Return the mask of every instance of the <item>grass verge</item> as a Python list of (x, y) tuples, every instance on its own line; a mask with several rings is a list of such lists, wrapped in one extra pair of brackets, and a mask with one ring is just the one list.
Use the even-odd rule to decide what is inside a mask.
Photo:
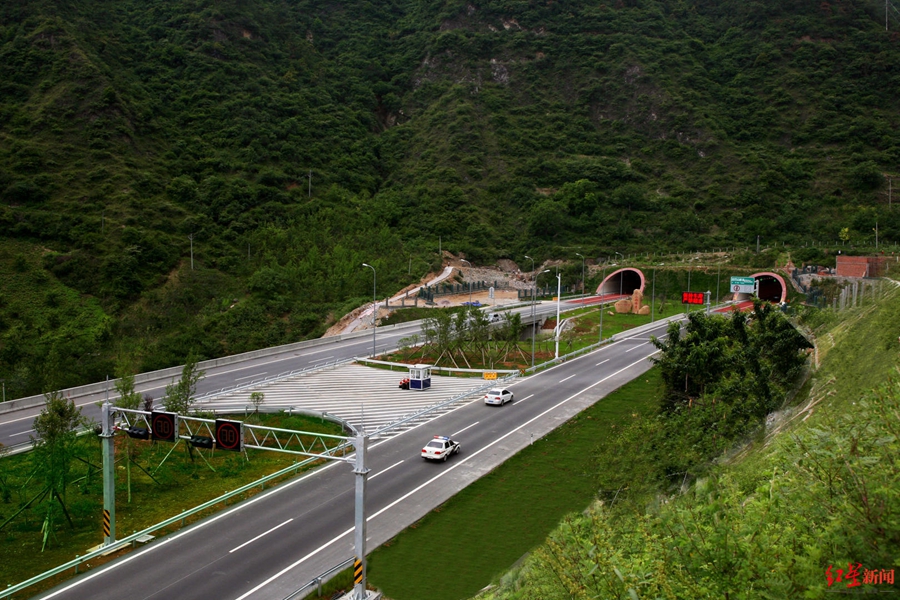
[[(582, 509), (600, 494), (605, 494), (603, 475), (595, 472), (597, 439), (614, 432), (637, 415), (653, 413), (660, 381), (657, 372), (652, 371), (614, 392), (508, 460), (495, 470), (464, 489), (450, 500), (373, 553), (369, 562), (369, 580), (389, 597), (398, 600), (432, 597), (437, 589), (442, 599), (469, 598), (536, 545), (542, 542), (564, 514)], [(409, 566), (423, 563), (423, 557), (438, 555), (453, 557), (432, 568), (414, 569)]]

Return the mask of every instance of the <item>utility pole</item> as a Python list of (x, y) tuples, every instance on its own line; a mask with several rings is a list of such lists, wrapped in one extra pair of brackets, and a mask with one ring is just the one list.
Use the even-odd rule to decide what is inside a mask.
[(377, 312), (376, 271), (374, 267), (363, 262), (362, 266), (371, 268), (373, 272), (373, 317), (372, 321), (373, 331), (373, 347), (372, 358), (374, 359), (376, 355), (376, 324)]
[(355, 545), (356, 555), (354, 563), (354, 600), (365, 600), (367, 596), (366, 587), (366, 518), (365, 501), (367, 478), (369, 471), (366, 465), (368, 438), (363, 429), (358, 433), (355, 440), (356, 458), (354, 467), (355, 483)]
[(559, 355), (559, 340), (561, 331), (560, 324), (560, 313), (561, 291), (561, 274), (557, 273), (558, 284), (557, 305), (557, 311), (555, 345), (555, 358), (558, 359)]
[(602, 298), (603, 298), (603, 291), (602, 287), (605, 280), (605, 265), (602, 270), (600, 292), (600, 313), (599, 336), (599, 341), (602, 342), (603, 338), (603, 320), (604, 306)]
[(756, 254), (759, 254), (759, 249), (760, 237), (758, 234), (756, 237)]
[(308, 197), (311, 198), (311, 179), (312, 177), (311, 170), (309, 170), (308, 177)]
[[(652, 283), (651, 304), (651, 324), (655, 320), (654, 316), (655, 302), (655, 274), (657, 270), (653, 269)], [(601, 306), (601, 319), (602, 317), (602, 304)]]
[(582, 298), (584, 297), (585, 293), (585, 278), (584, 274), (585, 268), (585, 259), (583, 255), (579, 253), (576, 253), (576, 257), (577, 256), (581, 257), (582, 261), (582, 280), (581, 278), (582, 286), (582, 295), (581, 293)]
[(188, 236), (190, 241), (190, 252), (191, 270), (195, 269), (194, 268), (193, 251), (193, 233)]
[(101, 430), (103, 482), (103, 520), (104, 546), (108, 546), (114, 543), (116, 538), (115, 525), (115, 476), (114, 453), (114, 436), (112, 406), (108, 398), (108, 375), (107, 378), (107, 399), (101, 407)]

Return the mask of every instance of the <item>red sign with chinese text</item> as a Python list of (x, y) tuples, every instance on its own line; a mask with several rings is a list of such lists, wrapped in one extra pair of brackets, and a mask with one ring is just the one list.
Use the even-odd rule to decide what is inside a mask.
[(701, 305), (705, 303), (705, 293), (701, 292), (682, 292), (682, 304), (696, 304)]

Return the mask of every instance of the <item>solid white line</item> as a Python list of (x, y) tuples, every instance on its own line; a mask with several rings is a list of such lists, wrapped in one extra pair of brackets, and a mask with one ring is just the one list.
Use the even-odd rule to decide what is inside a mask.
[(608, 358), (596, 364), (595, 366), (599, 366), (609, 361), (610, 359)]
[(293, 521), (293, 517), (284, 522), (255, 537), (252, 539), (240, 545), (229, 551), (230, 554), (246, 546), (268, 534)]
[(324, 353), (322, 352), (335, 351), (333, 350), (335, 349), (330, 347), (325, 349), (311, 352), (308, 352), (301, 354), (296, 355), (301, 357), (306, 356)]
[(405, 459), (404, 459), (390, 466), (375, 474), (368, 477), (369, 482), (370, 481), (376, 477), (403, 463)]
[(576, 373), (560, 381), (559, 383), (562, 383), (576, 376), (578, 374)]
[[(370, 521), (435, 481), (446, 475), (476, 456), (545, 415), (590, 389), (649, 358), (644, 357), (580, 391), (543, 412), (481, 449), (445, 469), (439, 474), (409, 492), (369, 517), (365, 520)], [(257, 591), (263, 588), (312, 557), (354, 531), (354, 528), (350, 528), (300, 559), (234, 600), (243, 600)]]
[(633, 350), (641, 347), (648, 344), (650, 342), (644, 342), (644, 343), (634, 346), (624, 351), (624, 353), (627, 353), (632, 351)]
[(24, 435), (36, 431), (33, 429), (29, 429), (31, 430), (24, 431), (19, 433), (11, 434), (10, 433), (9, 437), (19, 436), (20, 435)]
[(455, 433), (451, 434), (451, 437), (455, 437), (459, 434), (473, 427), (479, 423), (480, 421), (472, 424), (460, 430)]
[(238, 378), (235, 378), (234, 381), (239, 381), (244, 379), (248, 379), (254, 377), (265, 375), (268, 373), (266, 372), (261, 372), (263, 373), (259, 373)]

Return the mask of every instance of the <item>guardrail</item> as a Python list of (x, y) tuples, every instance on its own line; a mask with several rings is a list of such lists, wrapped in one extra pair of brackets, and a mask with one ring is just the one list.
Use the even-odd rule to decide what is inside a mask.
[(356, 558), (350, 558), (320, 574), (305, 585), (287, 596), (282, 600), (293, 600), (300, 595), (309, 591), (313, 588), (317, 588), (319, 597), (322, 592), (321, 586), (323, 582), (328, 580), (329, 576), (353, 564)]
[(207, 401), (225, 395), (231, 394), (235, 392), (263, 385), (270, 385), (279, 381), (329, 368), (335, 368), (343, 364), (353, 362), (358, 359), (352, 358), (337, 360), (299, 369), (283, 372), (273, 376), (252, 380), (249, 382), (226, 387), (199, 395), (194, 398), (194, 402), (203, 401)]
[(389, 430), (418, 419), (430, 412), (441, 409), (467, 397), (477, 394), (492, 387), (496, 387), (498, 383), (502, 383), (518, 377), (518, 372), (517, 372), (501, 379), (490, 381), (483, 385), (477, 387), (446, 400), (434, 404), (415, 412), (403, 416), (399, 419), (381, 427), (369, 434), (372, 438), (377, 437)]
[[(13, 586), (0, 590), (0, 599), (7, 598), (12, 595), (44, 580), (74, 568), (77, 574), (80, 565), (90, 560), (122, 549), (129, 545), (133, 545), (143, 537), (180, 521), (183, 526), (186, 518), (203, 511), (260, 486), (264, 488), (266, 483), (295, 471), (319, 459), (315, 458), (309, 458), (218, 497), (149, 527), (143, 530), (136, 532), (109, 545), (90, 552), (52, 569)], [(333, 454), (345, 448), (353, 446), (352, 442), (347, 441), (331, 449)]]

